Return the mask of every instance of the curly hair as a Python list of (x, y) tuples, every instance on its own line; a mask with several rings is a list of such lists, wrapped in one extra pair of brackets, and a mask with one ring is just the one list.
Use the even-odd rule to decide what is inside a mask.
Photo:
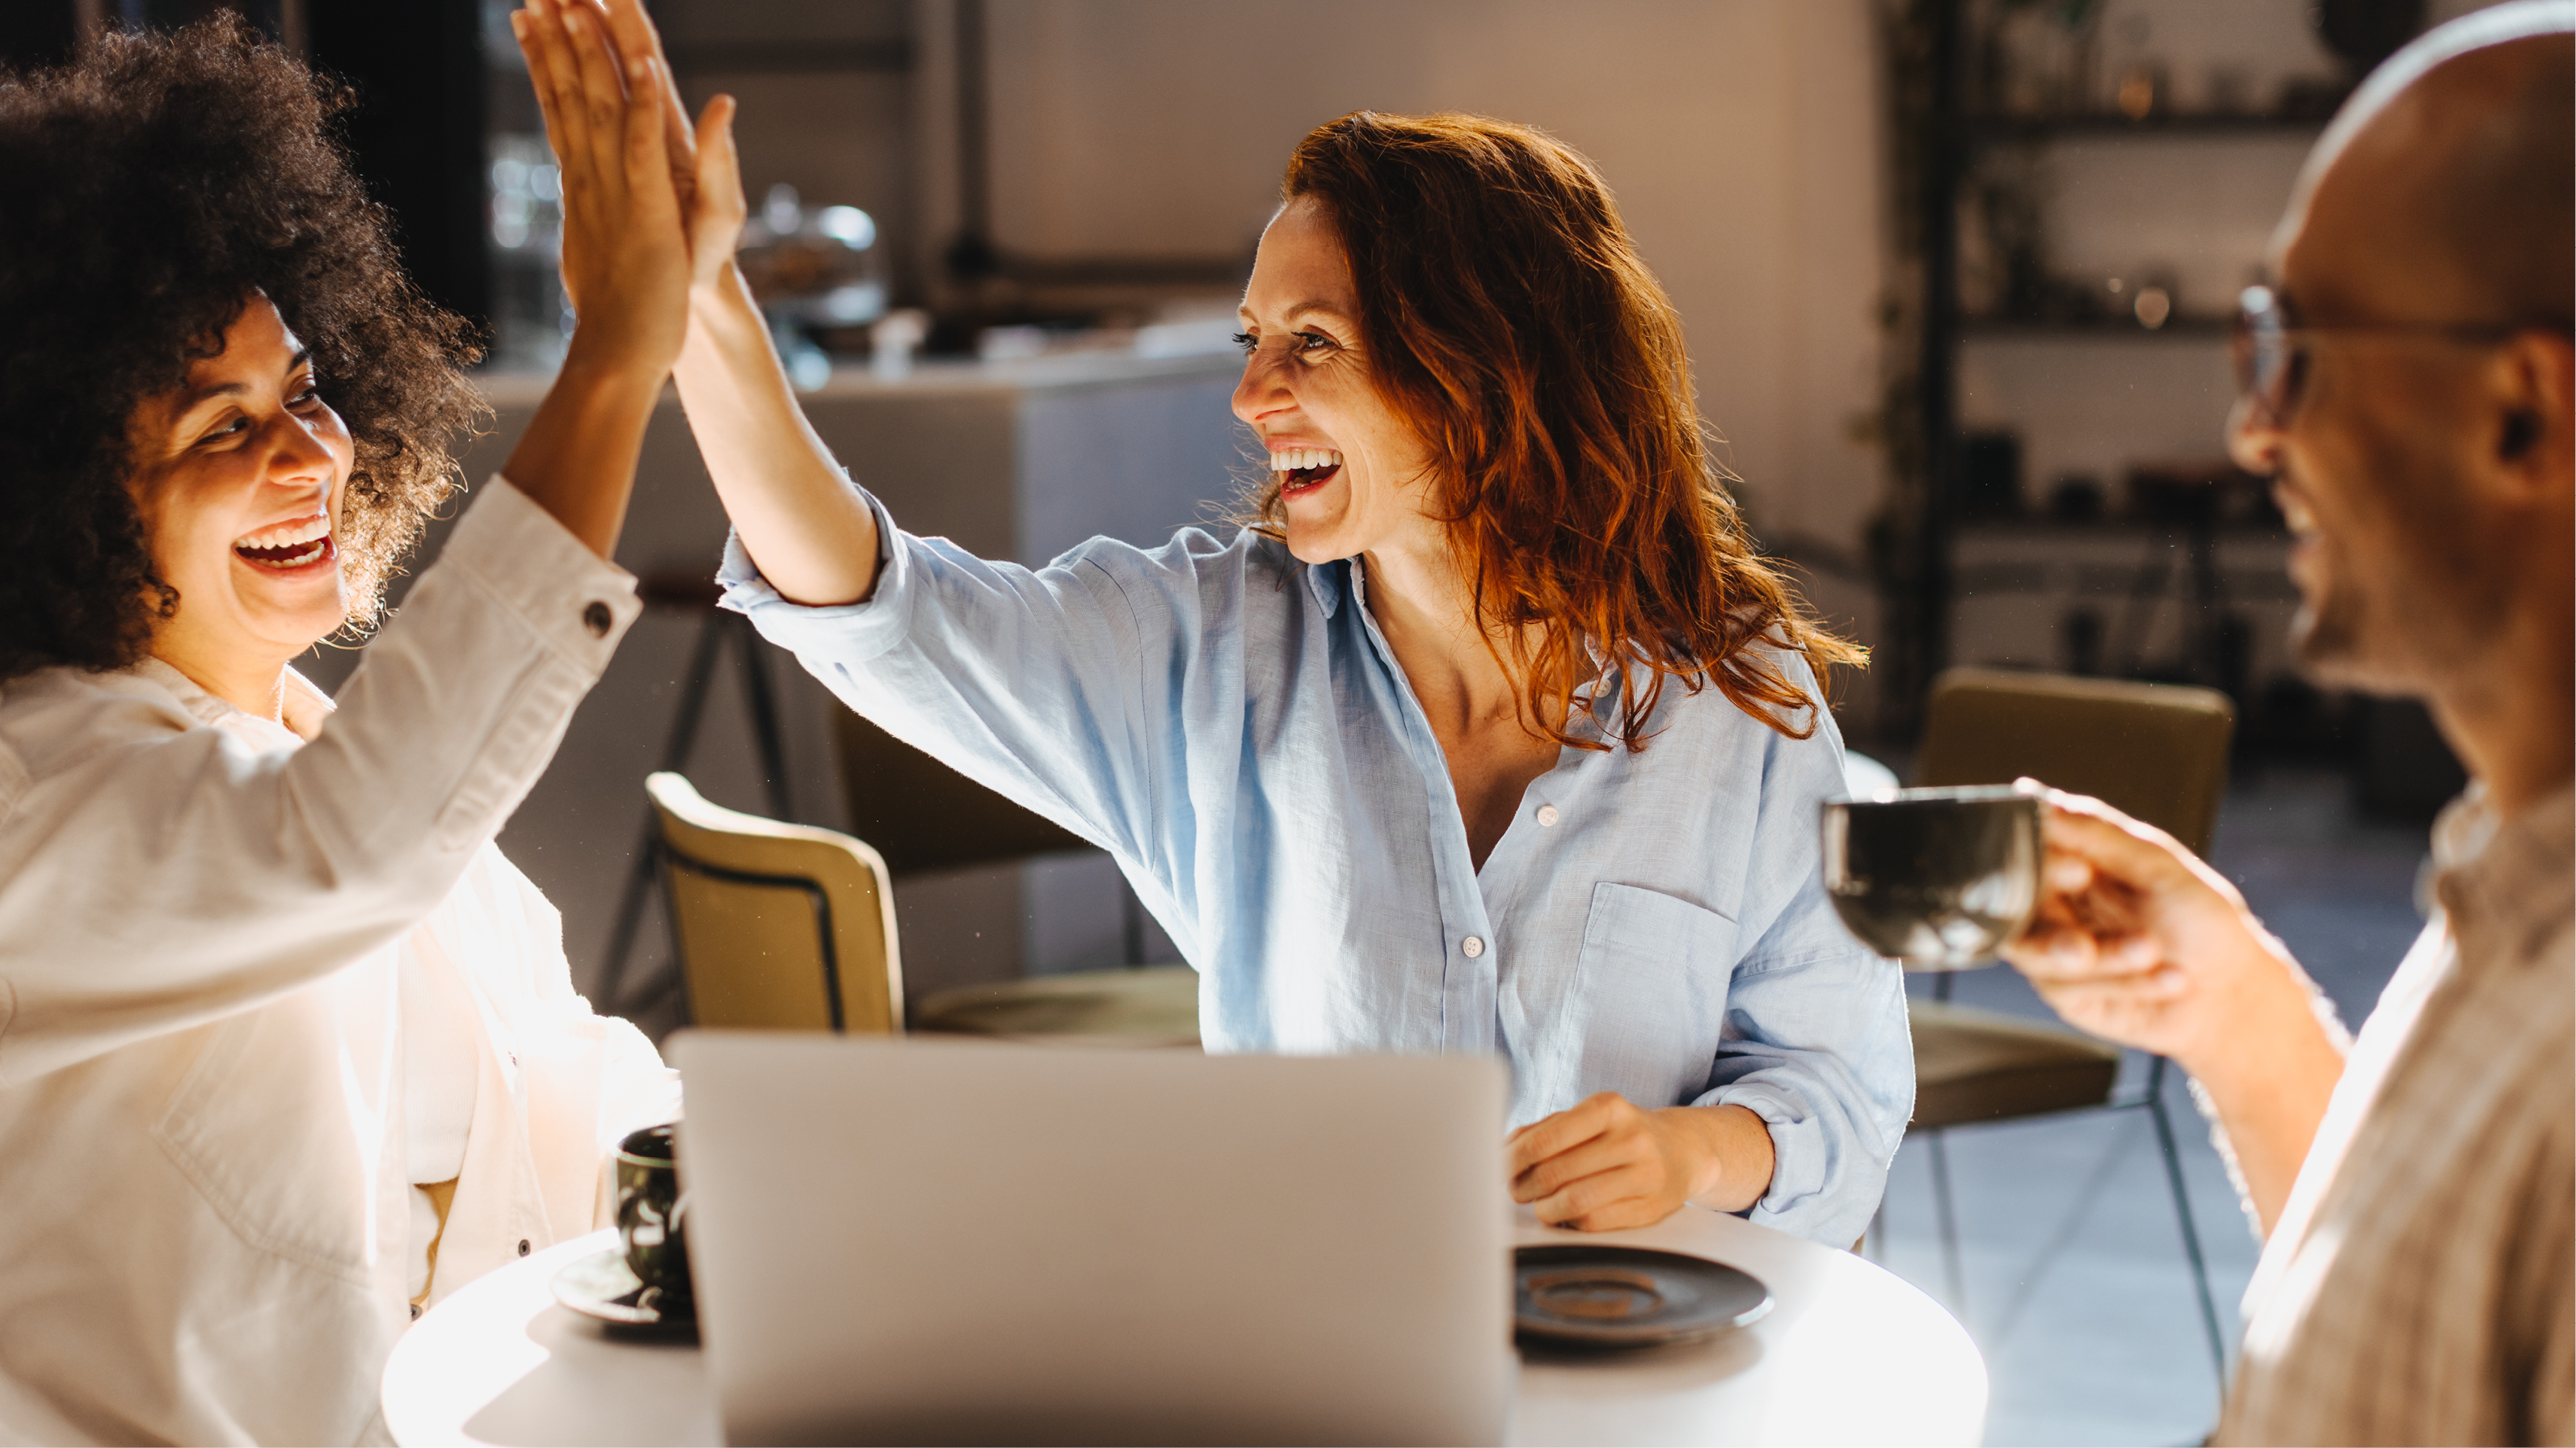
[[(1749, 538), (1699, 414), (1678, 315), (1630, 241), (1605, 182), (1584, 158), (1532, 128), (1460, 113), (1413, 117), (1358, 112), (1319, 126), (1297, 146), (1284, 175), (1283, 200), (1319, 202), (1351, 265), (1376, 390), (1433, 451), (1443, 513), (1482, 620), (1506, 626), (1495, 653), (1524, 681), (1523, 718), (1564, 746), (1607, 749), (1563, 723), (1611, 663), (1644, 672), (1644, 686), (1624, 690), (1610, 734), (1630, 750), (1642, 748), (1667, 681), (1695, 693), (1707, 685), (1787, 737), (1808, 738), (1817, 727), (1830, 666), (1865, 664), (1867, 651), (1821, 626)], [(1257, 527), (1284, 530), (1276, 477), (1252, 500)], [(1814, 698), (1779, 665), (1780, 653), (1803, 655), (1818, 683)]]
[(312, 354), (321, 394), (348, 424), (356, 453), (336, 537), (352, 608), (343, 632), (362, 634), (380, 615), (385, 584), (456, 481), (449, 446), (481, 408), (461, 369), (478, 358), (467, 324), (428, 301), (401, 272), (384, 209), (372, 203), (325, 124), (350, 104), (350, 93), (259, 38), (227, 10), (170, 34), (104, 34), (60, 68), (0, 77), (0, 313), (0, 683), (53, 664), (100, 670), (130, 666), (146, 652), (154, 620), (176, 613), (178, 593), (156, 577), (128, 482), (134, 463), (128, 423), (142, 402), (173, 390), (255, 294), (265, 294)]

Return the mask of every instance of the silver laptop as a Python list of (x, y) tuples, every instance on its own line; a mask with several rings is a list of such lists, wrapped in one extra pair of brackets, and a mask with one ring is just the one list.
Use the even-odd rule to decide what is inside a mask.
[(1226, 1056), (696, 1030), (672, 1042), (688, 1093), (679, 1157), (706, 1359), (731, 1443), (1499, 1443), (1512, 1381), (1501, 1065), (1476, 1058)]

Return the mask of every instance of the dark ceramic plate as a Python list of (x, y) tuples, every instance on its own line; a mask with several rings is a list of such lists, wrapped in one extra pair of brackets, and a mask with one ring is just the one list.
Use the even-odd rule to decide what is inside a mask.
[(693, 1303), (669, 1304), (662, 1300), (660, 1289), (646, 1286), (630, 1270), (622, 1248), (613, 1248), (579, 1259), (557, 1272), (550, 1286), (555, 1299), (568, 1308), (606, 1323), (622, 1335), (695, 1339), (697, 1331)]
[(1761, 1281), (1737, 1269), (1697, 1257), (1650, 1249), (1561, 1243), (1520, 1247), (1515, 1254), (1515, 1324), (1517, 1336), (1556, 1345), (1594, 1347), (1637, 1347), (1698, 1340), (1753, 1323), (1769, 1311), (1773, 1301)]

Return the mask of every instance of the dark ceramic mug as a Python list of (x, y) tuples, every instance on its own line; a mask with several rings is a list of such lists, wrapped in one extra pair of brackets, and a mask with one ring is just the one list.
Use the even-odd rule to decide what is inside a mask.
[(1877, 799), (1827, 801), (1821, 809), (1823, 880), (1837, 913), (1851, 932), (1878, 953), (1898, 958), (1912, 970), (1954, 970), (1993, 963), (1995, 951), (2025, 929), (2039, 902), (2043, 811), (2038, 797), (2006, 785), (1901, 790)]
[(622, 1140), (616, 1159), (617, 1204), (616, 1222), (629, 1268), (643, 1286), (637, 1305), (687, 1309), (694, 1301), (683, 1225), (688, 1204), (678, 1182), (675, 1165), (675, 1126), (666, 1124), (635, 1131)]

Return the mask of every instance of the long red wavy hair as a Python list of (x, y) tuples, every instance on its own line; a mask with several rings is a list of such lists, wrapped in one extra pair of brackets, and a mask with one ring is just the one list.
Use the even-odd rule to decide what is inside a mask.
[[(1667, 681), (1693, 693), (1713, 683), (1735, 705), (1793, 739), (1817, 729), (1830, 666), (1866, 664), (1866, 650), (1823, 629), (1749, 539), (1698, 411), (1678, 315), (1630, 241), (1605, 182), (1583, 157), (1536, 129), (1460, 113), (1407, 118), (1359, 111), (1316, 128), (1293, 152), (1282, 187), (1285, 200), (1313, 199), (1331, 219), (1352, 269), (1378, 391), (1432, 449), (1446, 518), (1491, 648), (1523, 684), (1526, 721), (1564, 746), (1610, 747), (1569, 731), (1569, 714), (1615, 663), (1630, 679), (1606, 732), (1631, 750), (1642, 748)], [(1275, 481), (1255, 502), (1257, 527), (1284, 529)], [(1803, 655), (1818, 683), (1813, 696), (1784, 671), (1782, 653)]]

